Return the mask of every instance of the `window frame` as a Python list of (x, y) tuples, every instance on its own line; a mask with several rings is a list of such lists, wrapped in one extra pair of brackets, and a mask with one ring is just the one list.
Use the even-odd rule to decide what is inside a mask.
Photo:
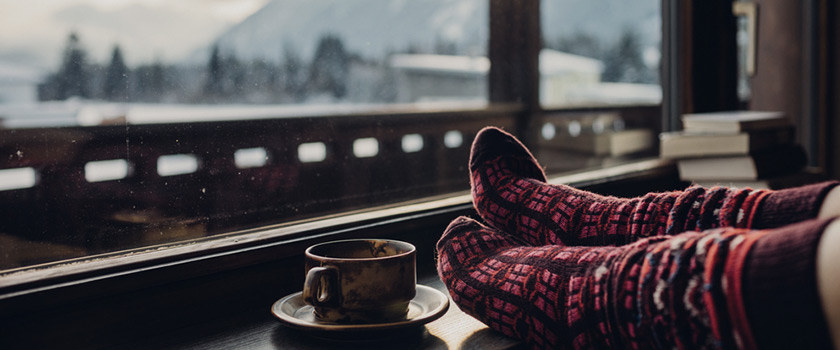
[[(305, 247), (316, 242), (353, 237), (389, 236), (398, 231), (420, 232), (430, 228), (437, 231), (457, 215), (474, 215), (469, 194), (457, 193), (452, 196), (391, 205), (365, 210), (236, 232), (183, 243), (167, 244), (164, 249), (153, 247), (66, 262), (22, 268), (0, 275), (0, 312), (5, 315), (21, 315), (33, 310), (44, 310), (66, 304), (125, 295), (170, 284), (212, 278), (300, 255)], [(490, 105), (484, 110), (469, 113), (491, 116), (502, 108), (512, 119), (514, 130), (529, 147), (536, 147), (541, 118), (544, 113), (578, 111), (587, 109), (543, 109), (539, 102), (540, 0), (509, 1), (505, 0), (488, 0), (490, 11), (490, 31), (489, 56), (492, 62), (505, 62), (509, 64), (492, 64), (488, 79)], [(657, 160), (644, 160), (624, 167), (588, 172), (553, 180), (583, 187), (641, 177), (673, 175), (673, 164)], [(596, 108), (621, 111), (639, 106)], [(667, 55), (663, 55), (663, 65), (667, 65)], [(409, 114), (422, 116), (422, 110)], [(641, 107), (658, 108), (663, 107), (658, 105)]]

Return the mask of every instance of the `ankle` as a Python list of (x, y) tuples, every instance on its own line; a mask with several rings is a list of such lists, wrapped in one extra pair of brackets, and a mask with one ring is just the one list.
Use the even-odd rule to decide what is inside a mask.
[[(840, 195), (836, 189), (838, 182), (824, 182), (815, 184), (787, 189), (772, 191), (758, 204), (756, 211), (756, 217), (752, 227), (761, 229), (779, 227), (815, 218), (826, 218), (840, 215)], [(832, 198), (827, 198), (830, 193)]]

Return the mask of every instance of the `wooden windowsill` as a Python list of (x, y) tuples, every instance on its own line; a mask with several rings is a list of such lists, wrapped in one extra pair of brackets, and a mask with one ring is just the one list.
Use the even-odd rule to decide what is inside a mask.
[[(132, 344), (134, 348), (207, 349), (293, 349), (346, 349), (350, 348), (367, 349), (423, 349), (436, 350), (455, 349), (496, 350), (521, 348), (521, 343), (492, 330), (482, 323), (461, 311), (457, 306), (450, 302), (450, 307), (442, 317), (425, 325), (399, 331), (383, 332), (380, 339), (375, 335), (364, 339), (338, 340), (319, 337), (317, 333), (313, 333), (287, 328), (271, 316), (267, 309), (241, 313), (238, 317), (208, 319), (187, 328), (156, 334)], [(434, 274), (419, 278), (417, 283), (429, 286), (448, 294), (443, 283)]]

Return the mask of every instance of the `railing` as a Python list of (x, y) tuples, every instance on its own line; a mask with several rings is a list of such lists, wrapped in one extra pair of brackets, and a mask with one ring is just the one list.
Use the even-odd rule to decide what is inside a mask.
[[(467, 162), (470, 142), (478, 130), (489, 124), (512, 129), (519, 109), (514, 106), (495, 106), (488, 109), (468, 111), (359, 114), (211, 122), (0, 130), (0, 177), (13, 172), (30, 178), (16, 188), (0, 190), (0, 237), (7, 251), (21, 252), (0, 258), (0, 270), (107, 252), (199, 238), (249, 228), (444, 194), (468, 189)], [(657, 108), (647, 107), (624, 110), (631, 123), (656, 121)], [(589, 109), (547, 115), (547, 121), (593, 114)]]
[(466, 162), (470, 140), (483, 125), (512, 126), (515, 109), (502, 107), (487, 111), (325, 116), (215, 122), (0, 130), (0, 172), (26, 178), (19, 187), (0, 191), (0, 232), (8, 241), (19, 243), (15, 250), (31, 244), (47, 245), (48, 249), (0, 263), (0, 270), (52, 260), (188, 239), (235, 230), (435, 195), (467, 188)]

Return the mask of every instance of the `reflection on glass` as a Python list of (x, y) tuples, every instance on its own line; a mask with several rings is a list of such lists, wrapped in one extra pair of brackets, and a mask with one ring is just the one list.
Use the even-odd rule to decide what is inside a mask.
[(661, 40), (661, 16), (659, 0), (597, 0), (589, 1), (567, 0), (543, 0), (541, 4), (544, 47), (540, 55), (541, 91), (540, 101), (543, 105), (552, 106), (658, 104), (661, 100), (661, 89), (659, 83), (659, 68)]

